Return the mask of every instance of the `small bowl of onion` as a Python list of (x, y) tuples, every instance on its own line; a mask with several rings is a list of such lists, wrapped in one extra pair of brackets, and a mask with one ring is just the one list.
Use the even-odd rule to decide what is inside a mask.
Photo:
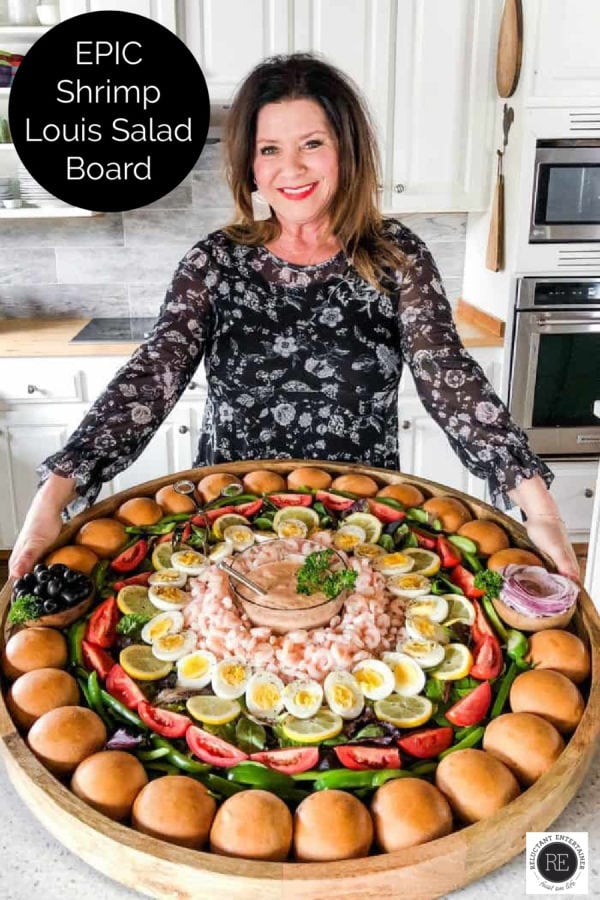
[(245, 613), (254, 625), (267, 627), (276, 633), (283, 634), (293, 630), (308, 629), (326, 625), (342, 608), (355, 574), (341, 553), (311, 540), (289, 538), (255, 544), (237, 555), (232, 561), (231, 566), (264, 590), (264, 594), (256, 593), (234, 578), (230, 578), (231, 591)]

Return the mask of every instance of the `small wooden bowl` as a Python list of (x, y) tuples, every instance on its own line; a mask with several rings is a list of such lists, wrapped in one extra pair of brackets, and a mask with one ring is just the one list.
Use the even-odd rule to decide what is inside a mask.
[(91, 593), (77, 605), (59, 612), (42, 616), (36, 619), (30, 620), (24, 623), (26, 627), (52, 627), (60, 629), (67, 627), (82, 616), (87, 613), (92, 604), (96, 590), (92, 589)]

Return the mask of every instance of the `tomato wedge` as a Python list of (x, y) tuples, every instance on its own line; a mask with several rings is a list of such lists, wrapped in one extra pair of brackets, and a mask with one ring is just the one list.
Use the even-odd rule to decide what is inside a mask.
[[(113, 585), (113, 590), (117, 592), (120, 591), (123, 587), (131, 585), (148, 585), (149, 579), (152, 572), (145, 572), (117, 581)], [(171, 534), (167, 536), (171, 539)]]
[(406, 513), (389, 505), (383, 503), (369, 498), (368, 503), (370, 513), (376, 516), (381, 522), (389, 523), (402, 520), (406, 518)]
[(441, 535), (436, 538), (436, 551), (441, 559), (441, 564), (442, 568), (453, 568), (461, 563), (461, 556), (459, 551), (444, 536)]
[(187, 744), (192, 753), (202, 761), (217, 767), (227, 768), (235, 765), (244, 760), (248, 759), (248, 755), (230, 743), (196, 726), (190, 726), (185, 735)]
[(349, 498), (324, 490), (317, 490), (316, 495), (316, 500), (320, 501), (328, 508), (334, 511), (339, 512), (349, 509), (359, 498)]
[(453, 724), (460, 727), (465, 727), (478, 724), (486, 715), (491, 704), (492, 698), (492, 691), (489, 682), (485, 681), (447, 710), (445, 716)]
[(459, 564), (452, 569), (449, 576), (451, 581), (462, 590), (465, 596), (472, 600), (480, 597), (484, 595), (485, 591), (474, 586), (475, 575), (463, 566)]
[(95, 609), (87, 623), (85, 634), (85, 640), (98, 647), (109, 648), (115, 644), (117, 636), (116, 627), (121, 616), (115, 597), (110, 597)]
[(490, 623), (481, 606), (475, 598), (473, 604), (475, 611), (475, 619), (471, 629), (472, 636), (475, 643), (479, 643), (486, 636), (495, 636), (495, 632)]
[(239, 514), (247, 518), (250, 518), (258, 513), (262, 508), (263, 504), (263, 500), (259, 498), (259, 499), (235, 506), (235, 511)]
[(148, 543), (145, 539), (140, 539), (130, 547), (118, 555), (111, 563), (111, 568), (115, 571), (120, 572), (128, 572), (132, 571), (138, 567), (145, 557), (148, 551)]
[(261, 763), (269, 768), (282, 773), (291, 775), (307, 771), (314, 768), (318, 765), (319, 757), (318, 747), (292, 747), (270, 751), (261, 751), (250, 755), (251, 760)]
[(279, 508), (282, 508), (288, 506), (304, 506), (308, 507), (312, 505), (313, 499), (312, 494), (298, 493), (275, 493), (267, 495), (267, 497), (273, 504)]
[(453, 729), (447, 725), (442, 727), (427, 729), (410, 734), (398, 740), (399, 747), (405, 752), (419, 759), (428, 759), (436, 756), (451, 746), (453, 739)]
[(84, 665), (88, 671), (96, 671), (100, 679), (104, 681), (115, 664), (115, 662), (111, 655), (101, 648), (83, 639), (82, 644), (82, 653)]
[(191, 726), (191, 720), (186, 716), (153, 706), (144, 699), (136, 705), (138, 714), (144, 723), (153, 731), (165, 737), (174, 739), (183, 737)]
[(396, 769), (401, 767), (400, 753), (396, 747), (376, 747), (357, 745), (340, 745), (334, 747), (334, 752), (340, 762), (344, 767), (355, 770), (374, 770), (391, 768)]
[(493, 635), (485, 635), (480, 641), (476, 643), (473, 651), (474, 663), (468, 674), (479, 680), (495, 679), (501, 672), (503, 667), (503, 657), (501, 647), (497, 638)]
[(106, 679), (106, 689), (114, 698), (118, 700), (130, 709), (137, 710), (139, 703), (146, 700), (144, 693), (134, 680), (129, 677), (119, 664), (115, 664), (111, 669)]

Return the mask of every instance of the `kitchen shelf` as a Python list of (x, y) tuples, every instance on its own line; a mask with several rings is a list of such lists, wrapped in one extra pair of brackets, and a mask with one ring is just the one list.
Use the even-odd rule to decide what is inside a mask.
[(102, 213), (74, 207), (19, 207), (21, 208), (11, 209), (0, 208), (0, 219), (9, 218), (61, 218), (84, 217), (92, 217), (102, 215)]

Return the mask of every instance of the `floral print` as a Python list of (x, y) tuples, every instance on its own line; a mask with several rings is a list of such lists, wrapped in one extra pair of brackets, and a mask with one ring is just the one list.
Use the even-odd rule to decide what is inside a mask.
[(299, 266), (283, 261), (264, 248), (236, 244), (219, 230), (189, 250), (175, 273), (152, 333), (111, 381), (62, 450), (47, 459), (38, 470), (43, 480), (50, 471), (75, 479), (80, 502), (72, 511), (94, 500), (102, 483), (113, 478), (139, 455), (182, 394), (204, 355), (208, 392), (196, 466), (252, 458), (327, 458), (399, 470), (397, 393), (404, 362), (410, 366), (422, 403), (441, 427), (461, 461), (477, 476), (488, 480), (493, 500), (511, 506), (505, 492), (538, 472), (549, 483), (553, 475), (530, 450), (524, 432), (514, 424), (480, 368), (460, 343), (437, 268), (425, 244), (398, 220), (386, 218), (384, 228), (412, 262), (406, 272), (388, 272), (395, 286), (390, 295), (383, 295), (360, 277), (343, 251), (319, 265)]

